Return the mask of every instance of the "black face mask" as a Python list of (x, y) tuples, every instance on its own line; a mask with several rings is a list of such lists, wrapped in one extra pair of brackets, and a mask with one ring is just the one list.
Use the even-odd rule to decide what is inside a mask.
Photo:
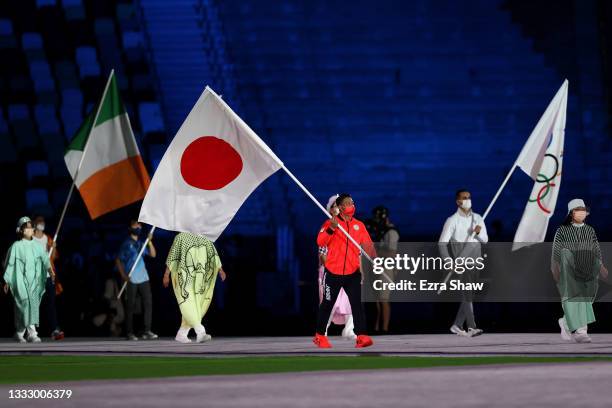
[(141, 236), (140, 235), (142, 231), (142, 228), (130, 228), (130, 233), (137, 236)]

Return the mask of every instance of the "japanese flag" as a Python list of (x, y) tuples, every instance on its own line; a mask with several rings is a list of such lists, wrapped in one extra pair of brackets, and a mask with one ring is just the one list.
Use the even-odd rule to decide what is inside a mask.
[(210, 88), (207, 86), (167, 149), (154, 175), (143, 202), (138, 220), (167, 230), (196, 233), (215, 241), (231, 221), (242, 204), (257, 186), (283, 166), (282, 162), (245, 122)]

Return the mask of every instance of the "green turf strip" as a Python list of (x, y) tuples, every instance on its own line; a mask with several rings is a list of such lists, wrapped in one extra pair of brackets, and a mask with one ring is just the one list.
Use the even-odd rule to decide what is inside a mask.
[(461, 366), (495, 364), (558, 363), (568, 363), (598, 361), (611, 362), (612, 358), (602, 357), (528, 357), (518, 356), (454, 357), (402, 357), (356, 356), (350, 357), (320, 356), (271, 357), (192, 358), (182, 357), (84, 356), (0, 356), (0, 383), (13, 384), (60, 381), (171, 377), (175, 376), (222, 375), (316, 371), (329, 370), (355, 370), (401, 368), (415, 368), (449, 366)]

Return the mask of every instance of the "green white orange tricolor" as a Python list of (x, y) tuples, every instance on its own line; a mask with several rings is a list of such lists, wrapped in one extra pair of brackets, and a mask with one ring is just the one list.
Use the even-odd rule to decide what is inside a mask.
[[(115, 76), (111, 74), (108, 86), (100, 102), (86, 118), (65, 152), (65, 162), (77, 188), (78, 188), (92, 219), (114, 210), (142, 199), (145, 195), (150, 182), (150, 178), (144, 164), (134, 137), (126, 110), (121, 100)], [(99, 113), (95, 125), (93, 122), (100, 105)]]

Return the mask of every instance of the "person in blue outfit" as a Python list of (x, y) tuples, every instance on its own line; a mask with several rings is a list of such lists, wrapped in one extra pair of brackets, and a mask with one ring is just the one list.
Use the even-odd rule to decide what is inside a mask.
[[(138, 340), (134, 332), (133, 319), (137, 295), (141, 296), (144, 315), (144, 331), (141, 338), (148, 341), (159, 337), (151, 331), (152, 311), (152, 297), (148, 273), (142, 256), (139, 260), (131, 275), (128, 274), (136, 260), (144, 242), (141, 240), (142, 232), (142, 226), (137, 220), (131, 220), (129, 227), (129, 236), (121, 245), (119, 252), (115, 261), (117, 269), (123, 281), (127, 282), (126, 299), (126, 331), (128, 340)], [(152, 258), (156, 258), (156, 251), (151, 238), (144, 252), (144, 256), (148, 256)]]

